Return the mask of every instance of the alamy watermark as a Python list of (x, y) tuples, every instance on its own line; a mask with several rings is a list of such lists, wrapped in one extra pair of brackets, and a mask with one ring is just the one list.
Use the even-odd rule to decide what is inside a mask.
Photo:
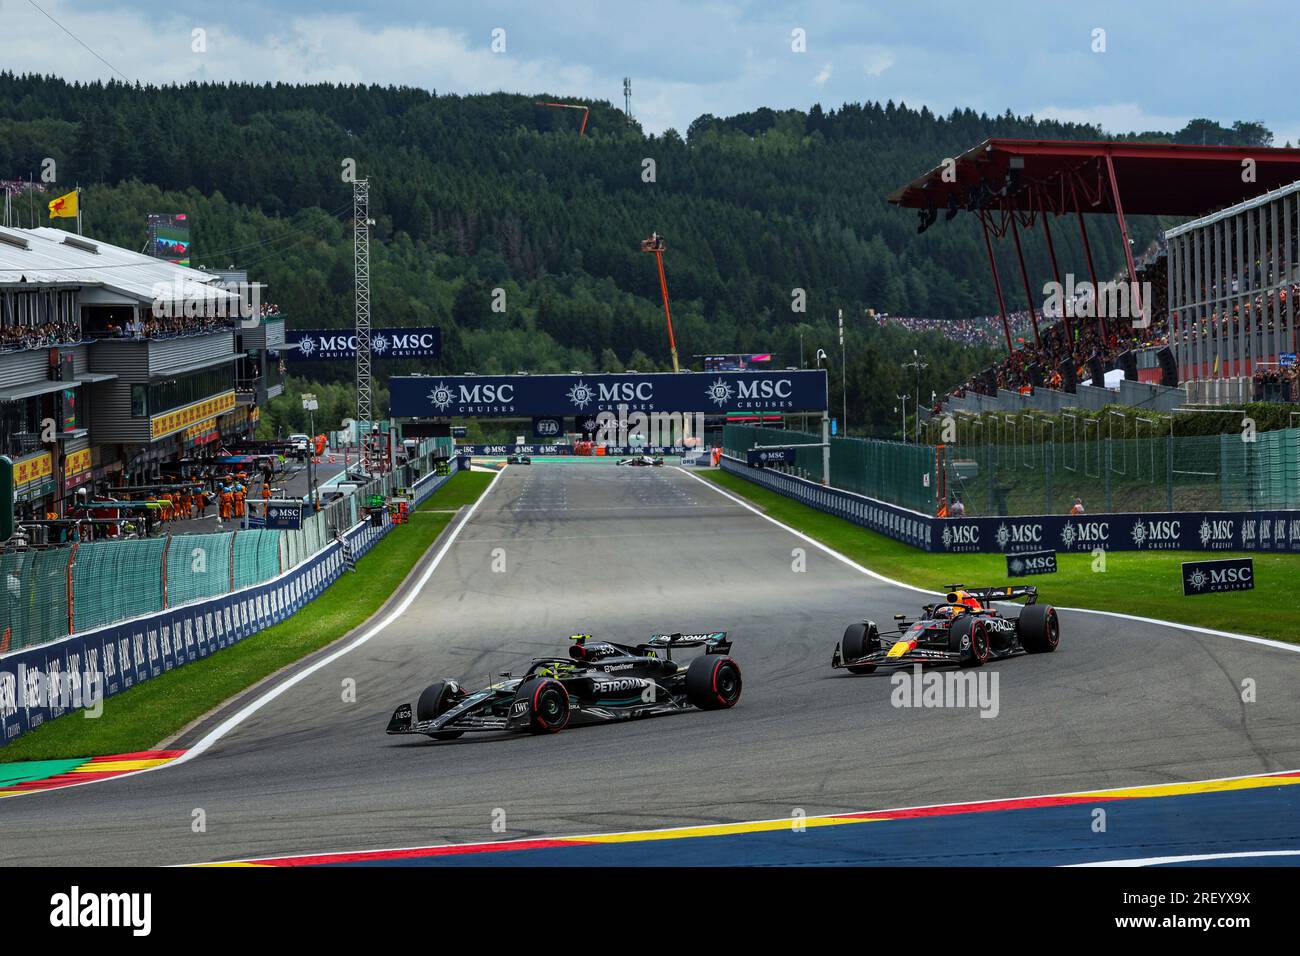
[(700, 413), (679, 413), (629, 411), (629, 405), (619, 404), (616, 411), (601, 411), (596, 417), (597, 429), (594, 440), (610, 445), (627, 446), (642, 445), (664, 447), (684, 447), (704, 434), (704, 415)]
[(915, 664), (910, 672), (900, 670), (891, 675), (891, 705), (897, 708), (970, 708), (980, 710), (980, 718), (996, 718), (1000, 711), (999, 688), (999, 674), (996, 670), (974, 669), (935, 671), (924, 671), (920, 664)]
[(1065, 283), (1045, 282), (1043, 288), (1044, 299), (1042, 310), (1045, 315), (1087, 318), (1116, 318), (1129, 319), (1133, 328), (1149, 328), (1153, 295), (1151, 282), (1109, 281), (1094, 284), (1090, 281), (1076, 282), (1073, 274), (1067, 274)]

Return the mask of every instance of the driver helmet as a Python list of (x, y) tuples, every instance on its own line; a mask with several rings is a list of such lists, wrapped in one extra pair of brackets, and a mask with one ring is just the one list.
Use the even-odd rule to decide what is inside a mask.
[(982, 607), (978, 599), (965, 590), (957, 590), (948, 594), (947, 597), (949, 604), (962, 605), (973, 610), (980, 610)]

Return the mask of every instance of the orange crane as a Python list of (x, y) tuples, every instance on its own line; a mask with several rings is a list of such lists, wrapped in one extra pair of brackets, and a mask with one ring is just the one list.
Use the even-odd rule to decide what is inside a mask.
[(658, 273), (663, 300), (663, 304), (669, 338), (674, 373), (680, 371), (679, 367), (678, 356), (671, 319), (669, 300), (663, 261), (663, 254), (666, 248), (663, 238), (655, 232), (651, 236), (641, 242), (641, 252), (646, 253), (654, 253), (657, 259)]
[(584, 135), (589, 116), (590, 107), (579, 104), (571, 104), (555, 102), (535, 101), (536, 106), (544, 107), (563, 108), (581, 110), (584, 112), (580, 129), (580, 138)]

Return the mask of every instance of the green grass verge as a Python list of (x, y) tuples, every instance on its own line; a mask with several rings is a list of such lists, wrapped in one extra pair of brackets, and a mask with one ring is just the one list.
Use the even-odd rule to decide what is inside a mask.
[(495, 473), (463, 471), (458, 473), (425, 502), (418, 507), (417, 511), (443, 510), (454, 509), (473, 503), (484, 491), (495, 476)]
[[(1015, 580), (1039, 586), (1046, 600), (1055, 605), (1114, 611), (1300, 643), (1300, 624), (1297, 620), (1294, 583), (1300, 573), (1300, 555), (1181, 552), (1116, 552), (1106, 553), (1104, 573), (1094, 571), (1092, 554), (1058, 554), (1058, 574)], [(930, 554), (796, 502), (729, 473), (711, 470), (701, 476), (744, 498), (774, 518), (793, 527), (863, 565), (896, 580), (937, 591), (952, 581), (980, 587), (1009, 583), (1003, 554)], [(1257, 587), (1250, 591), (1183, 597), (1180, 567), (1182, 561), (1240, 556), (1254, 557)]]
[(357, 564), (357, 572), (347, 572), (319, 597), (288, 619), (213, 655), (151, 679), (105, 701), (102, 716), (93, 720), (74, 712), (51, 722), (0, 749), (0, 763), (108, 755), (149, 749), (227, 699), (360, 625), (385, 602), (454, 516), (435, 511), (453, 509), (476, 500), (493, 476), (462, 471), (454, 476), (420, 508), (436, 513), (422, 515), (386, 535)]

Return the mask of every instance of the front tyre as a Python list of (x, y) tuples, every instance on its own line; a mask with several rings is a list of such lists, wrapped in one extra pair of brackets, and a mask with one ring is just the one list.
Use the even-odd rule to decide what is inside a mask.
[(739, 700), (742, 688), (742, 679), (739, 666), (731, 658), (705, 655), (693, 659), (688, 668), (686, 678), (686, 690), (688, 701), (694, 706), (702, 710), (710, 710), (730, 708)]
[(1017, 621), (1016, 629), (1021, 646), (1029, 653), (1045, 653), (1055, 651), (1059, 644), (1059, 621), (1057, 613), (1052, 606), (1032, 604), (1025, 607)]
[[(846, 661), (860, 658), (880, 649), (879, 634), (875, 624), (869, 621), (850, 625), (845, 631), (841, 643), (841, 660)], [(876, 671), (876, 665), (872, 664), (851, 665), (846, 668), (851, 674), (867, 674)]]
[[(455, 703), (456, 685), (448, 681), (439, 681), (429, 685), (421, 694), (416, 703), (416, 719), (421, 722), (434, 719), (447, 711)], [(465, 731), (444, 731), (427, 735), (438, 740), (450, 740), (460, 738)]]
[(528, 701), (528, 730), (535, 735), (557, 733), (567, 726), (571, 713), (569, 694), (563, 684), (556, 680), (548, 678), (535, 678), (527, 681), (517, 689), (515, 701)]
[(949, 632), (949, 648), (961, 654), (961, 666), (976, 667), (981, 666), (990, 660), (992, 653), (989, 631), (986, 622), (969, 614), (963, 614), (954, 621)]

